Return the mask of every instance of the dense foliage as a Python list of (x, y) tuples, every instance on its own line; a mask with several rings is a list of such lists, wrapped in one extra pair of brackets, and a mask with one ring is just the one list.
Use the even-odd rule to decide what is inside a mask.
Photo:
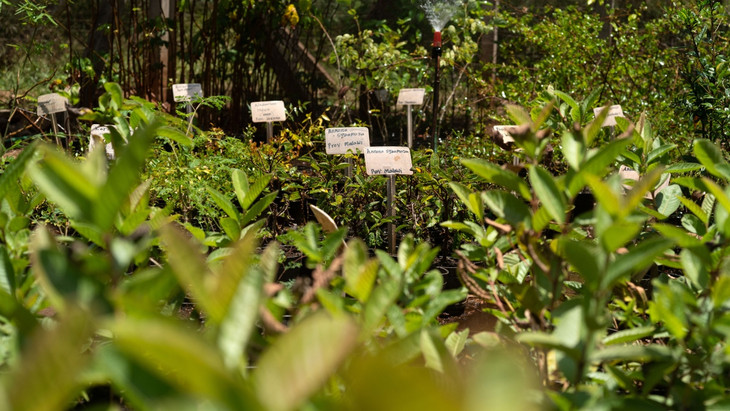
[[(270, 2), (185, 1), (167, 18), (141, 13), (142, 2), (113, 3), (114, 18), (138, 22), (136, 31), (114, 31), (100, 20), (91, 25), (120, 50), (113, 56), (82, 42), (70, 23), (70, 1), (65, 12), (53, 2), (0, 0), (0, 15), (17, 14), (26, 27), (0, 27), (0, 34), (22, 40), (1, 55), (17, 73), (44, 61), (52, 72), (33, 78), (16, 77), (0, 86), (10, 90), (0, 169), (0, 410), (93, 409), (506, 409), (725, 409), (730, 407), (730, 270), (730, 164), (725, 157), (727, 126), (727, 14), (721, 1), (654, 2), (462, 2), (444, 29), (441, 109), (431, 114), (428, 101), (414, 112), (417, 135), (428, 136), (435, 115), (443, 130), (437, 151), (419, 137), (412, 153), (414, 175), (395, 177), (395, 216), (386, 208), (386, 176), (366, 176), (362, 155), (325, 155), (324, 128), (360, 124), (370, 128), (373, 145), (403, 142), (404, 118), (393, 102), (400, 88), (424, 86), (431, 99), (432, 65), (422, 32), (429, 28), (421, 10), (397, 4), (388, 9), (356, 1)], [(162, 41), (177, 55), (172, 81), (201, 81), (208, 96), (172, 111), (148, 58)], [(71, 99), (94, 109), (71, 109), (59, 132), (49, 132), (50, 123), (32, 120), (31, 97), (55, 89)], [(247, 102), (270, 97), (284, 98), (289, 116), (263, 144), (260, 127), (248, 124)], [(275, 70), (282, 44), (272, 43), (272, 32), (285, 37), (315, 61), (296, 81)], [(105, 138), (115, 156), (86, 143), (91, 123), (111, 125)], [(67, 34), (69, 57), (42, 58), (42, 52), (58, 47), (52, 35), (58, 27)], [(606, 128), (607, 105), (621, 103), (625, 115)], [(492, 125), (512, 123), (512, 143), (492, 134)], [(387, 226), (394, 225), (399, 246), (388, 254)], [(78, 53), (86, 47), (101, 53), (84, 60)], [(90, 2), (89, 14), (103, 12), (102, 2)]]

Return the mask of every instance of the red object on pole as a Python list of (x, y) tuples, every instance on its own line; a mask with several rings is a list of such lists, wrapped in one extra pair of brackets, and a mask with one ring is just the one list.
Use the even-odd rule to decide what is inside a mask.
[(439, 31), (435, 31), (434, 34), (433, 43), (433, 47), (441, 47), (441, 32)]

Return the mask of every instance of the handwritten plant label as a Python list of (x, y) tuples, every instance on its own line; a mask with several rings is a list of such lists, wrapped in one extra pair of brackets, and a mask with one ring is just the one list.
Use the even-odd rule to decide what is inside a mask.
[(407, 88), (399, 90), (399, 97), (398, 95), (397, 105), (401, 106), (408, 105), (422, 105), (425, 93), (425, 89), (421, 88)]
[(109, 126), (96, 124), (93, 124), (91, 128), (89, 146), (89, 151), (91, 151), (98, 145), (104, 145), (106, 154), (110, 158), (115, 158), (115, 152), (111, 143), (105, 143), (105, 135), (110, 133)]
[[(615, 117), (625, 117), (623, 113), (622, 109), (620, 105), (613, 105), (609, 107), (609, 110), (602, 124), (602, 127), (612, 126), (616, 125)], [(599, 107), (593, 109), (596, 118), (605, 107)]]
[(365, 149), (370, 146), (369, 131), (367, 127), (346, 127), (344, 128), (327, 128), (325, 131), (326, 154), (332, 155), (335, 154), (346, 154), (349, 150), (354, 153), (361, 152), (365, 152)]
[(286, 121), (286, 113), (283, 101), (263, 101), (261, 102), (255, 102), (251, 103), (252, 121), (255, 122), (261, 122)]
[(509, 143), (514, 142), (514, 139), (510, 133), (515, 130), (520, 126), (512, 125), (497, 125), (492, 128), (499, 133), (502, 137), (503, 143)]
[(38, 97), (37, 116), (43, 116), (66, 111), (66, 104), (68, 103), (68, 99), (56, 93), (52, 93), (48, 94), (45, 94)]
[(176, 102), (188, 102), (196, 98), (202, 98), (203, 94), (201, 85), (197, 83), (190, 83), (188, 84), (174, 84), (172, 88), (174, 100)]
[(367, 147), (364, 154), (366, 171), (367, 175), (385, 175), (392, 174), (413, 175), (412, 166), (411, 153), (409, 148), (397, 146), (385, 146), (381, 147)]

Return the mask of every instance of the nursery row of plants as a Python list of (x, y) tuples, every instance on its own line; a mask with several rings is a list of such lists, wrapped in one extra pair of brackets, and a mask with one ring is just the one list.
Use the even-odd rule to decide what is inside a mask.
[[(34, 33), (16, 46), (13, 81), (9, 113), (26, 118), (36, 92), (58, 91), (85, 110), (55, 137), (41, 121), (4, 134), (0, 167), (0, 410), (94, 409), (468, 409), (730, 409), (730, 275), (730, 164), (725, 157), (728, 116), (727, 16), (722, 1), (670, 2), (662, 8), (651, 2), (600, 2), (527, 11), (534, 4), (465, 2), (444, 30), (443, 106), (438, 114), (416, 109), (416, 133), (429, 135), (430, 116), (437, 115), (442, 132), (436, 153), (420, 140), (412, 152), (413, 176), (396, 176), (395, 216), (386, 209), (386, 176), (367, 176), (361, 154), (325, 155), (324, 128), (368, 125), (375, 145), (400, 139), (404, 114), (389, 107), (392, 94), (405, 87), (426, 87), (433, 80), (419, 28), (425, 23), (420, 9), (393, 4), (406, 18), (367, 19), (361, 2), (180, 2), (175, 18), (143, 20), (139, 1), (112, 2), (115, 19), (133, 18), (139, 30), (128, 32), (93, 21), (94, 32), (103, 33), (119, 51), (80, 59), (80, 34), (39, 1), (0, 2), (0, 16), (12, 9)], [(320, 92), (314, 73), (300, 79), (312, 95), (306, 104), (287, 96), (289, 121), (277, 124), (273, 141), (261, 144), (260, 131), (245, 123), (247, 98), (277, 98), (288, 88), (269, 65), (273, 26), (320, 58), (327, 54), (339, 93)], [(158, 97), (146, 57), (165, 40), (178, 61), (169, 78), (201, 81), (207, 97), (194, 102), (195, 127)], [(66, 30), (70, 58), (60, 75), (31, 70), (44, 78), (21, 78), (21, 69), (60, 64), (38, 56), (56, 44), (49, 26)], [(108, 124), (115, 157), (108, 159), (103, 148), (88, 150), (89, 124)], [(627, 115), (610, 128), (602, 127), (608, 112), (593, 109), (619, 102)], [(516, 124), (511, 144), (492, 136), (492, 124)], [(499, 46), (498, 61), (483, 58), (483, 40), (490, 35)], [(385, 251), (388, 225), (395, 224), (398, 246), (394, 254)], [(310, 205), (326, 212), (339, 227), (318, 225)], [(251, 30), (254, 20), (269, 30)], [(64, 14), (71, 22), (73, 1)], [(377, 90), (389, 91), (382, 102)]]
[[(730, 166), (718, 146), (703, 138), (694, 141), (690, 158), (677, 158), (678, 147), (653, 133), (648, 115), (631, 121), (619, 117), (616, 135), (601, 126), (608, 110), (593, 118), (596, 93), (581, 102), (555, 90), (544, 106), (531, 112), (509, 105), (509, 114), (521, 128), (513, 133), (519, 166), (500, 166), (491, 155), (460, 157), (423, 151), (414, 154), (414, 176), (399, 177), (399, 246), (395, 256), (379, 250), (383, 176), (364, 176), (356, 156), (353, 177), (345, 177), (345, 157), (322, 157), (322, 136), (316, 131), (300, 141), (284, 132), (271, 144), (244, 144), (206, 132), (190, 140), (183, 121), (163, 113), (141, 98), (124, 99), (119, 87), (110, 82), (91, 120), (116, 125), (110, 130), (117, 157), (109, 163), (102, 148), (75, 159), (49, 143), (33, 143), (4, 165), (2, 176), (0, 313), (2, 320), (2, 407), (15, 410), (83, 407), (252, 409), (393, 409), (670, 408), (727, 408), (729, 278), (727, 271)], [(460, 326), (455, 310), (469, 295), (482, 300), (484, 309), (495, 320), (489, 331), (472, 332)], [(317, 204), (344, 227), (327, 233), (310, 221), (282, 223), (298, 203)], [(197, 181), (203, 181), (215, 212), (185, 210)], [(438, 256), (453, 256), (461, 286), (446, 288)], [(282, 275), (298, 261), (310, 272), (285, 282)], [(214, 169), (204, 163), (200, 151), (229, 159)], [(637, 182), (622, 179), (616, 171), (621, 164), (641, 174)], [(157, 161), (177, 161), (162, 175), (149, 174)], [(177, 191), (177, 202), (160, 203), (163, 189)], [(321, 118), (303, 126), (317, 131), (326, 120)], [(587, 210), (579, 210), (586, 196), (593, 197)]]

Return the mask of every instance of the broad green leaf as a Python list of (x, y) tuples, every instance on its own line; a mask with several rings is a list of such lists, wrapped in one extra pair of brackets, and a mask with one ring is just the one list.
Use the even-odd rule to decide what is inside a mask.
[(654, 259), (662, 255), (668, 248), (672, 246), (673, 242), (664, 238), (654, 237), (643, 241), (638, 245), (630, 249), (627, 254), (618, 255), (614, 261), (607, 267), (607, 271), (602, 283), (602, 288), (609, 289), (623, 278), (632, 273), (638, 272), (646, 268), (653, 263)]
[(428, 331), (428, 329), (421, 329), (420, 336), (420, 346), (426, 367), (434, 370), (440, 373), (444, 373), (444, 366), (443, 361), (436, 343)]
[(367, 333), (372, 332), (376, 329), (383, 319), (390, 306), (396, 301), (401, 292), (401, 281), (391, 279), (382, 282), (374, 288), (365, 306), (362, 314), (363, 328), (363, 332)]
[(423, 327), (427, 327), (429, 323), (435, 320), (448, 306), (464, 301), (467, 297), (467, 293), (466, 289), (462, 288), (461, 289), (457, 289), (441, 291), (437, 291), (436, 296), (429, 301), (423, 314), (422, 325)]
[(33, 159), (37, 151), (38, 143), (32, 143), (25, 147), (19, 155), (6, 166), (2, 173), (0, 173), (0, 192), (4, 198), (10, 191), (19, 191), (17, 184), (21, 177), (25, 172), (27, 167)]
[(645, 197), (647, 193), (653, 190), (663, 172), (662, 167), (655, 167), (639, 179), (628, 192), (624, 198), (620, 214), (622, 216), (627, 216), (639, 206)]
[(30, 174), (36, 184), (46, 195), (48, 199), (56, 203), (70, 218), (93, 223), (94, 209), (97, 205), (98, 195), (98, 187), (93, 184), (90, 178), (82, 173), (77, 165), (56, 149), (45, 145), (37, 147), (43, 158), (28, 169)]
[(345, 279), (345, 291), (363, 303), (367, 302), (376, 280), (379, 265), (377, 259), (369, 259), (367, 249), (362, 240), (354, 239), (349, 242), (344, 254), (343, 274)]
[(261, 357), (252, 376), (255, 391), (264, 408), (273, 411), (297, 409), (316, 392), (324, 387), (328, 379), (332, 377), (356, 345), (358, 333), (357, 327), (347, 316), (331, 317), (326, 312), (319, 312), (304, 320), (278, 339)]
[(586, 153), (586, 149), (582, 135), (578, 135), (570, 130), (566, 130), (563, 134), (561, 139), (563, 155), (570, 166), (575, 170), (579, 170)]
[(113, 344), (128, 356), (134, 359), (181, 391), (207, 400), (219, 407), (230, 409), (260, 409), (261, 405), (257, 401), (244, 381), (225, 367), (221, 357), (211, 344), (199, 334), (168, 319), (146, 319), (122, 316), (107, 325), (114, 335)]
[(631, 142), (630, 139), (616, 139), (599, 148), (587, 161), (585, 161), (579, 172), (568, 171), (565, 178), (565, 183), (569, 193), (569, 197), (575, 196), (585, 185), (585, 176), (592, 175), (601, 178), (611, 171), (610, 165), (614, 163), (620, 155)]
[(263, 174), (265, 175), (258, 176), (253, 184), (249, 186), (249, 188), (244, 198), (241, 202), (241, 205), (244, 210), (248, 210), (261, 193), (265, 190), (269, 183), (273, 175), (267, 174)]
[(604, 256), (596, 246), (590, 242), (569, 240), (562, 237), (558, 244), (562, 249), (562, 254), (566, 259), (578, 272), (584, 279), (587, 285), (594, 289), (599, 284), (604, 267)]
[[(680, 253), (680, 261), (684, 270), (684, 274), (699, 290), (705, 290), (710, 280), (710, 275), (707, 268), (711, 264), (711, 260), (709, 260), (709, 254), (705, 255), (703, 258), (691, 249), (683, 249)], [(705, 247), (698, 247), (697, 250), (705, 250)]]
[(451, 355), (455, 358), (462, 352), (466, 344), (466, 342), (469, 336), (469, 329), (465, 329), (460, 332), (455, 331), (449, 334), (444, 342), (447, 348)]
[(601, 129), (610, 109), (610, 105), (606, 105), (599, 113), (583, 130), (584, 139), (587, 146), (591, 146), (596, 137)]
[(580, 108), (578, 104), (571, 96), (566, 93), (562, 92), (563, 91), (554, 90), (553, 93), (568, 104), (571, 108), (571, 120), (575, 123), (580, 123)]
[(611, 215), (615, 216), (620, 213), (621, 206), (621, 202), (617, 194), (612, 190), (610, 186), (600, 179), (592, 175), (586, 175), (585, 180), (589, 185), (593, 194), (596, 199), (598, 204)]
[(637, 222), (620, 220), (612, 223), (606, 227), (600, 232), (599, 243), (603, 245), (604, 249), (608, 252), (613, 252), (624, 245), (628, 242), (634, 240), (641, 229), (641, 225), (636, 223)]
[[(709, 212), (707, 212), (700, 206), (690, 199), (679, 195), (678, 199), (689, 211), (702, 221), (703, 224), (707, 224), (709, 221)], [(711, 213), (711, 207), (709, 207), (709, 208)], [(713, 201), (714, 203), (714, 196)]]
[(160, 126), (160, 122), (155, 119), (152, 123), (140, 126), (134, 133), (127, 144), (118, 153), (117, 159), (110, 168), (106, 182), (100, 187), (98, 200), (94, 208), (94, 220), (102, 230), (107, 230), (112, 227), (123, 206), (130, 201), (130, 195), (139, 183), (139, 175), (144, 165), (156, 132)]
[[(241, 217), (240, 222), (242, 226), (247, 224), (252, 221), (260, 215), (263, 211), (267, 209), (270, 204), (275, 200), (278, 194), (278, 190), (263, 197), (257, 201), (249, 208), (247, 210), (243, 217)], [(249, 190), (249, 195), (251, 192)]]
[(238, 222), (236, 219), (229, 217), (222, 217), (219, 221), (221, 227), (226, 235), (233, 240), (239, 239), (240, 234), (240, 227)]
[(557, 350), (562, 352), (573, 358), (578, 358), (580, 354), (578, 350), (565, 344), (561, 339), (554, 335), (543, 332), (524, 332), (517, 335), (516, 340), (519, 342), (534, 346)]
[[(84, 387), (80, 377), (92, 357), (83, 353), (81, 348), (93, 338), (95, 325), (89, 315), (77, 309), (70, 309), (56, 319), (54, 327), (41, 329), (28, 341), (23, 350), (22, 356), (12, 363), (11, 369), (5, 371), (4, 386), (7, 390), (7, 399), (11, 410), (20, 411), (51, 410), (67, 409), (74, 399), (80, 395)], [(52, 389), (48, 388), (52, 383)]]
[(704, 236), (707, 232), (707, 228), (705, 224), (699, 218), (692, 214), (684, 214), (681, 219), (681, 223), (684, 228), (689, 232), (700, 236)]
[(482, 193), (482, 198), (484, 202), (498, 217), (503, 218), (509, 223), (515, 226), (521, 224), (528, 226), (530, 225), (530, 211), (527, 205), (521, 200), (515, 197), (513, 194), (498, 190), (491, 190)]
[(673, 214), (679, 207), (681, 203), (680, 198), (682, 194), (681, 187), (675, 184), (671, 184), (663, 188), (656, 196), (655, 201), (658, 212), (667, 217)]
[(730, 165), (725, 160), (720, 148), (710, 141), (705, 139), (697, 139), (694, 143), (693, 148), (694, 154), (707, 171), (716, 176), (730, 181)]
[(562, 225), (565, 221), (566, 207), (564, 198), (561, 191), (555, 182), (555, 178), (545, 170), (538, 166), (531, 166), (529, 176), (530, 181), (537, 196), (546, 209), (555, 220)]
[(15, 275), (15, 271), (13, 267), (12, 262), (5, 247), (0, 247), (0, 289), (1, 289), (11, 296), (15, 295), (16, 282)]
[(664, 171), (667, 173), (686, 173), (699, 170), (704, 167), (702, 165), (697, 163), (680, 162), (678, 163), (674, 163), (666, 167)]
[(157, 135), (167, 138), (183, 146), (188, 147), (193, 147), (193, 139), (189, 137), (184, 133), (178, 129), (171, 127), (166, 126), (164, 127), (160, 127), (157, 131)]
[(502, 168), (496, 164), (480, 159), (462, 159), (461, 163), (488, 182), (501, 186), (511, 191), (517, 192), (526, 200), (531, 200), (531, 195), (529, 187), (522, 178), (513, 172)]
[(205, 262), (201, 254), (199, 246), (191, 241), (183, 230), (172, 225), (166, 225), (160, 231), (161, 239), (170, 265), (181, 286), (191, 294), (196, 303), (212, 318), (218, 321), (224, 316), (224, 307), (211, 295), (205, 277), (208, 272)]
[(249, 186), (248, 177), (245, 172), (244, 172), (239, 169), (233, 169), (231, 172), (232, 182), (239, 204), (245, 209), (249, 208), (242, 205), (249, 202), (246, 198), (249, 191)]
[(475, 215), (478, 221), (482, 221), (484, 217), (483, 210), (483, 204), (480, 196), (478, 193), (474, 193), (465, 186), (456, 182), (449, 182), (449, 185), (469, 211)]
[(679, 246), (684, 248), (697, 247), (701, 247), (702, 243), (699, 239), (690, 235), (684, 230), (676, 226), (662, 223), (655, 223), (652, 227), (664, 237), (673, 240)]
[(654, 326), (646, 326), (642, 327), (639, 327), (622, 330), (613, 333), (604, 338), (602, 342), (605, 345), (623, 344), (633, 342), (653, 335), (655, 328)]
[(210, 194), (210, 198), (230, 217), (238, 221), (241, 226), (246, 225), (240, 221), (242, 221), (240, 214), (236, 209), (231, 201), (225, 196), (221, 193), (211, 187), (206, 187), (207, 192)]
[(325, 238), (322, 243), (321, 252), (321, 256), (324, 261), (331, 261), (334, 257), (337, 252), (344, 244), (344, 240), (347, 234), (348, 228), (346, 227), (342, 227), (332, 233), (327, 234)]
[(646, 163), (649, 164), (653, 163), (657, 159), (666, 153), (676, 148), (678, 146), (675, 144), (665, 144), (649, 152), (647, 156)]
[[(251, 245), (256, 243), (249, 237), (241, 240), (241, 245), (236, 247), (236, 251), (227, 258), (218, 275), (222, 277), (218, 295), (222, 292), (229, 294), (228, 285), (223, 283), (233, 283), (235, 279), (239, 280), (235, 287), (235, 291), (227, 303), (223, 301), (225, 308), (225, 316), (220, 325), (220, 332), (218, 338), (218, 346), (221, 352), (225, 365), (231, 369), (238, 369), (244, 372), (247, 364), (245, 352), (252, 333), (256, 328), (256, 323), (259, 317), (259, 310), (263, 297), (263, 287), (266, 273), (260, 266), (250, 266), (250, 259), (254, 249)], [(272, 243), (265, 249), (262, 259), (275, 260), (278, 253), (278, 247), (277, 243)]]
[(670, 347), (654, 344), (649, 345), (611, 345), (605, 348), (595, 351), (591, 357), (591, 360), (600, 363), (617, 361), (622, 362), (638, 361), (643, 362), (656, 361), (671, 358), (672, 354)]

